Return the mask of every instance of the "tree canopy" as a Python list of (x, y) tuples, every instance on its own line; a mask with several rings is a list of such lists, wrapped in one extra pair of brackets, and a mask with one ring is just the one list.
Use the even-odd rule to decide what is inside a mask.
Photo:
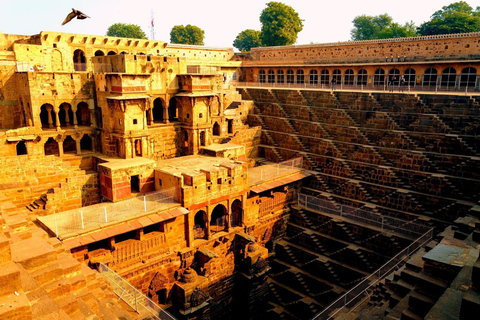
[(450, 34), (455, 33), (475, 32), (480, 31), (480, 7), (477, 7), (475, 11), (469, 4), (464, 1), (458, 1), (447, 6), (443, 6), (441, 10), (434, 12), (430, 20), (420, 25), (418, 29), (420, 35)]
[(351, 31), (352, 40), (363, 40), (380, 39), (415, 36), (417, 35), (416, 27), (413, 22), (408, 22), (403, 25), (393, 22), (392, 17), (385, 13), (377, 16), (362, 15), (355, 17), (353, 21), (354, 27)]
[(173, 27), (170, 33), (170, 42), (173, 43), (179, 44), (200, 45), (204, 45), (204, 30), (203, 30), (196, 26), (189, 24), (185, 26), (181, 25), (177, 25)]
[(147, 39), (146, 35), (142, 29), (137, 25), (133, 24), (117, 23), (115, 23), (108, 28), (106, 35), (108, 36), (119, 37), (132, 38), (143, 39)]
[(260, 16), (260, 21), (262, 25), (260, 36), (261, 42), (263, 46), (269, 46), (290, 45), (295, 43), (297, 39), (297, 35), (303, 28), (303, 21), (295, 10), (291, 7), (282, 3), (274, 1), (267, 3), (267, 7), (263, 10)]
[(243, 52), (250, 51), (251, 48), (255, 47), (259, 47), (263, 44), (261, 44), (260, 36), (261, 32), (257, 30), (250, 29), (246, 29), (238, 34), (236, 38), (233, 43), (233, 46)]

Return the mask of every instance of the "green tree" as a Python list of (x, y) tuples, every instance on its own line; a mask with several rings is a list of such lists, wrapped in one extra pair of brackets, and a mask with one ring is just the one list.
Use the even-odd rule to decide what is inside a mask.
[(259, 47), (263, 44), (261, 44), (260, 36), (261, 32), (256, 30), (250, 29), (246, 29), (238, 34), (236, 38), (233, 43), (233, 46), (240, 50), (240, 51), (245, 52), (250, 51), (251, 48), (255, 47)]
[(196, 26), (189, 24), (185, 26), (181, 25), (177, 25), (173, 27), (170, 33), (170, 42), (173, 43), (179, 44), (200, 45), (204, 45), (204, 30), (203, 30)]
[(269, 46), (290, 45), (296, 42), (298, 33), (303, 30), (303, 21), (305, 20), (300, 19), (298, 13), (291, 7), (282, 3), (273, 1), (268, 3), (266, 8), (262, 12), (260, 16), (260, 21), (262, 25), (260, 37), (263, 46)]
[(417, 29), (413, 22), (408, 22), (403, 25), (393, 22), (392, 17), (387, 14), (382, 14), (377, 16), (372, 16), (362, 15), (355, 17), (353, 21), (354, 27), (351, 31), (352, 40), (363, 40), (380, 39), (417, 36)]
[(108, 36), (119, 37), (132, 38), (143, 39), (147, 39), (146, 35), (142, 29), (137, 25), (133, 24), (117, 23), (115, 23), (108, 28), (106, 35)]
[(418, 35), (417, 28), (413, 22), (413, 21), (409, 22), (408, 22), (404, 25), (403, 26), (397, 23), (392, 23), (378, 33), (378, 39), (396, 38), (405, 37), (411, 37), (416, 36)]
[(469, 4), (464, 1), (459, 1), (443, 7), (439, 10), (433, 13), (431, 20), (421, 24), (418, 30), (420, 35), (450, 34), (457, 33), (475, 32), (480, 31), (480, 7), (477, 7), (475, 11)]

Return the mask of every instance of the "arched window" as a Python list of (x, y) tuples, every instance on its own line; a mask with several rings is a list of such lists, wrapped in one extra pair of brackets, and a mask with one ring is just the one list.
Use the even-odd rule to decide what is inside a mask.
[(320, 84), (324, 84), (328, 85), (330, 81), (329, 82), (330, 78), (329, 75), (329, 71), (325, 69), (324, 68), (321, 72), (320, 80)]
[(154, 124), (155, 122), (160, 123), (164, 121), (164, 107), (163, 100), (160, 98), (156, 98), (153, 103), (152, 113), (153, 119)]
[(445, 87), (455, 87), (456, 83), (456, 71), (455, 69), (451, 67), (446, 67), (442, 72), (440, 84), (440, 86)]
[(27, 150), (26, 146), (25, 141), (19, 141), (16, 146), (16, 154), (19, 155), (27, 155)]
[(48, 128), (54, 128), (56, 124), (56, 118), (55, 113), (53, 110), (53, 106), (49, 104), (45, 104), (41, 106), (40, 118), (42, 126), (43, 129)]
[(176, 98), (174, 97), (169, 100), (169, 104), (168, 111), (169, 121), (176, 121), (178, 120), (178, 116), (177, 111), (178, 113), (176, 102)]
[(384, 86), (385, 82), (385, 72), (383, 69), (379, 68), (376, 70), (375, 71), (373, 81), (373, 85), (376, 86)]
[(282, 70), (278, 70), (277, 73), (277, 83), (283, 83), (285, 82), (284, 75), (284, 71)]
[(361, 69), (358, 71), (357, 80), (357, 85), (367, 85), (368, 83), (368, 75), (366, 69)]
[(83, 51), (79, 49), (75, 50), (73, 55), (74, 69), (76, 71), (86, 71), (86, 60), (85, 55)]
[(214, 209), (211, 216), (210, 227), (211, 234), (214, 234), (221, 231), (226, 231), (228, 228), (227, 213), (226, 215), (227, 210), (226, 209), (222, 204), (218, 204)]
[(296, 71), (296, 77), (297, 83), (301, 84), (305, 83), (305, 80), (304, 71), (300, 69)]
[(460, 78), (460, 86), (463, 87), (476, 87), (476, 85), (477, 73), (476, 68), (470, 67), (469, 67), (462, 69), (462, 70)]
[(348, 69), (345, 71), (344, 80), (344, 84), (347, 85), (353, 85), (354, 83), (354, 71), (352, 69)]
[(260, 83), (264, 83), (266, 82), (266, 78), (264, 77), (266, 77), (265, 70), (260, 70), (259, 73), (259, 81)]
[(393, 81), (393, 84), (396, 86), (398, 86), (400, 78), (400, 73), (398, 69), (396, 68), (392, 68), (394, 69), (390, 69), (388, 76), (388, 81)]
[(77, 106), (76, 116), (77, 120), (77, 124), (80, 126), (89, 126), (91, 125), (90, 118), (90, 111), (87, 103), (83, 102), (80, 102)]
[(332, 81), (334, 78), (336, 82), (335, 83), (339, 85), (341, 84), (341, 71), (339, 69), (335, 69), (332, 74)]
[(267, 79), (268, 83), (275, 83), (275, 71), (270, 69), (269, 71), (268, 69), (268, 77)]
[(422, 81), (422, 86), (436, 86), (437, 82), (437, 70), (434, 68), (428, 68), (424, 73)]
[(86, 134), (85, 133), (80, 142), (81, 151), (93, 151), (93, 145), (92, 138), (88, 135)]
[(412, 87), (416, 85), (416, 73), (414, 69), (412, 68), (408, 68), (407, 70), (406, 68), (404, 75), (405, 81), (405, 85), (408, 86), (408, 85)]
[(318, 74), (317, 70), (314, 69), (309, 71), (309, 84), (312, 85), (317, 85), (318, 83)]
[(70, 104), (66, 103), (62, 103), (59, 107), (59, 114), (60, 126), (70, 126), (73, 120), (73, 112), (71, 107)]
[(113, 51), (109, 51), (107, 55), (109, 56), (111, 55), (115, 55), (117, 54)]
[(206, 236), (206, 219), (207, 215), (205, 211), (201, 210), (195, 214), (194, 220), (193, 233), (194, 240), (199, 239), (204, 239)]
[(49, 155), (54, 155), (59, 156), (59, 147), (58, 143), (54, 138), (50, 137), (46, 142), (44, 145), (44, 153), (46, 156)]
[(240, 200), (237, 199), (233, 201), (231, 208), (231, 226), (234, 227), (238, 226), (242, 226), (242, 204)]
[(96, 51), (95, 52), (95, 56), (104, 56), (105, 55), (103, 51), (102, 50), (98, 50)]
[(212, 132), (214, 136), (220, 136), (220, 126), (216, 121), (213, 126), (213, 130), (212, 131), (214, 132)]
[(286, 73), (286, 79), (287, 83), (295, 83), (294, 77), (294, 73), (292, 69), (288, 69)]
[(63, 142), (63, 149), (64, 153), (76, 154), (77, 152), (76, 146), (76, 142), (71, 136), (67, 136)]

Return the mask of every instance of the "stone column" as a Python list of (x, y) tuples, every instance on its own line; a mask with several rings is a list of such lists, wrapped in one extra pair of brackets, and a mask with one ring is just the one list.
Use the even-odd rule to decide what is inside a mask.
[(165, 106), (163, 109), (163, 123), (167, 124), (169, 123), (169, 119), (168, 106)]
[(63, 140), (58, 141), (57, 139), (57, 141), (59, 150), (59, 155), (61, 158), (64, 154), (63, 144)]
[(67, 128), (69, 125), (70, 127), (70, 122), (68, 110), (69, 110), (70, 106), (66, 104), (62, 104), (62, 106), (65, 112), (65, 120)]
[(152, 125), (153, 123), (153, 110), (151, 106), (147, 111), (147, 125)]
[(210, 230), (210, 208), (211, 207), (207, 206), (205, 212), (206, 210), (206, 216), (205, 227), (206, 239), (209, 240), (210, 238), (211, 233)]
[(56, 125), (57, 131), (60, 130), (60, 126), (59, 113), (57, 110), (55, 113), (56, 121)]
[(80, 139), (77, 139), (75, 140), (76, 144), (76, 152), (77, 154), (81, 154), (81, 148)]
[(76, 113), (78, 109), (76, 108), (78, 107), (74, 107), (73, 109), (72, 107), (73, 118), (73, 122), (74, 128), (78, 128), (78, 121)]
[(90, 126), (92, 127), (96, 127), (96, 123), (95, 110), (94, 100), (93, 99), (89, 99), (88, 104), (88, 106), (90, 114)]
[(49, 128), (54, 128), (53, 123), (52, 115), (51, 113), (53, 109), (53, 107), (49, 105), (47, 105), (46, 108), (47, 113), (48, 117), (48, 120)]

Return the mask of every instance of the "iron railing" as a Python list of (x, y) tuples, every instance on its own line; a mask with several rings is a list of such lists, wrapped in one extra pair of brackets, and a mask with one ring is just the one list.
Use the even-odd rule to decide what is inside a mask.
[(263, 181), (268, 181), (289, 174), (293, 173), (297, 171), (303, 167), (303, 160), (302, 156), (297, 158), (291, 159), (286, 161), (274, 164), (266, 165), (250, 168), (248, 169), (248, 173), (250, 184), (250, 186), (257, 184)]
[(119, 296), (124, 301), (133, 309), (138, 313), (145, 313), (155, 319), (164, 320), (175, 320), (176, 318), (166, 311), (164, 310), (149, 298), (134, 287), (114, 271), (102, 263), (98, 263), (98, 270), (105, 278), (109, 282), (113, 289), (115, 294)]

